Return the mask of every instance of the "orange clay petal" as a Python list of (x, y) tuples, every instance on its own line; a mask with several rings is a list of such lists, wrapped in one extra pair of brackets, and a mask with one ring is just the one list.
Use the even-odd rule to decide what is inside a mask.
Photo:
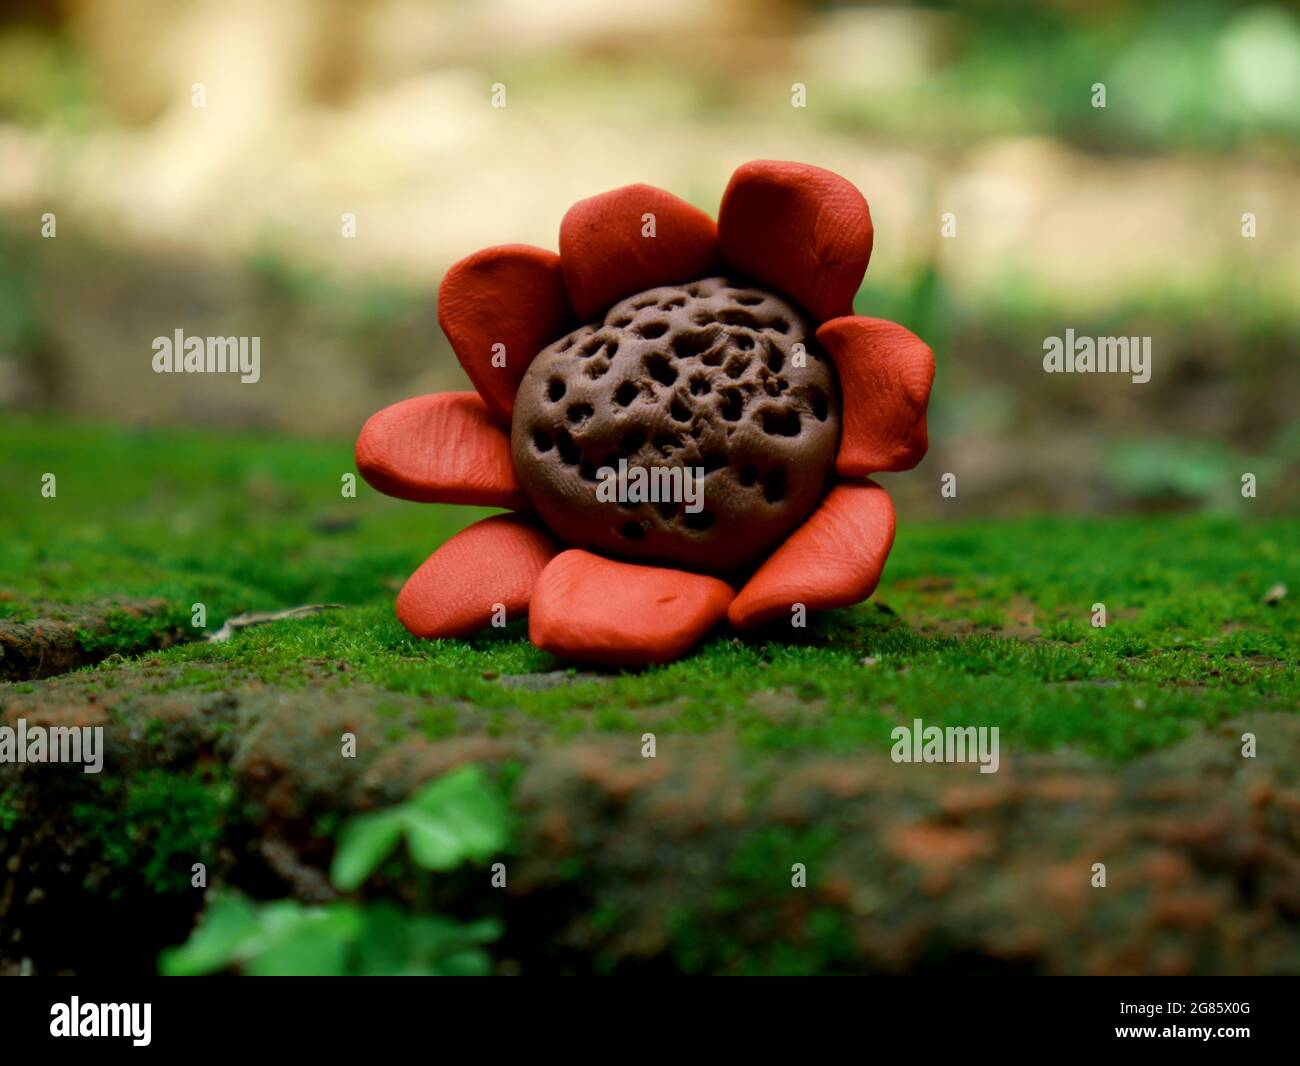
[(892, 503), (885, 489), (869, 481), (841, 483), (831, 490), (815, 513), (774, 552), (736, 596), (727, 613), (732, 626), (742, 629), (792, 617), (792, 605), (803, 604), (808, 612), (852, 605), (868, 598), (875, 589), (894, 539), (895, 519)]
[(405, 400), (379, 411), (366, 422), (357, 439), (355, 452), (356, 466), (367, 482), (382, 493), (406, 500), (526, 509), (528, 504), (512, 467), (509, 436), (490, 421), (484, 401), (474, 392), (432, 394)]
[(553, 540), (533, 520), (515, 515), (496, 515), (468, 527), (439, 547), (409, 578), (396, 600), (397, 619), (414, 635), (422, 638), (467, 637), (492, 623), (500, 605), (508, 622), (526, 614), (535, 584), (546, 565), (559, 549)]
[(933, 353), (925, 343), (901, 325), (884, 320), (851, 316), (830, 320), (817, 329), (817, 339), (833, 358), (840, 379), (843, 410), (842, 434), (836, 469), (841, 476), (860, 477), (879, 471), (898, 471), (914, 468), (928, 449), (926, 414), (935, 368)]
[[(559, 242), (563, 273), (569, 299), (580, 321), (594, 320), (617, 301), (647, 289), (706, 277), (718, 273), (717, 226), (710, 216), (667, 191), (637, 183), (574, 203), (561, 222)], [(649, 215), (654, 215), (654, 236), (646, 235)]]
[(534, 592), (529, 619), (530, 640), (539, 647), (567, 659), (608, 665), (629, 666), (669, 662), (682, 656), (722, 618), (735, 593), (731, 587), (719, 579), (667, 568), (618, 562), (576, 549), (562, 552), (545, 568)]
[(867, 202), (859, 190), (846, 179), (830, 171), (802, 163), (760, 160), (744, 164), (734, 172), (722, 199), (718, 220), (720, 249), (724, 260), (730, 267), (794, 299), (818, 321), (851, 313), (853, 300), (867, 267), (873, 244), (873, 228)]
[(520, 243), (486, 248), (454, 264), (444, 277), (438, 291), (438, 320), (459, 360), (494, 418), (500, 423), (509, 426), (518, 385), (536, 353), (572, 328), (572, 314), (566, 294), (558, 254)]

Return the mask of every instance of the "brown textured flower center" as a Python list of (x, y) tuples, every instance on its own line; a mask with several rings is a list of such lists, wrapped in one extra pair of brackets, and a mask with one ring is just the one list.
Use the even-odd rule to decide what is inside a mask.
[(599, 323), (584, 326), (539, 352), (517, 390), (512, 429), (513, 461), (527, 495), (544, 521), (566, 543), (612, 556), (722, 574), (753, 567), (814, 510), (826, 490), (840, 435), (839, 389), (831, 362), (816, 346), (813, 325), (794, 306), (768, 291), (718, 277), (648, 290), (616, 304)]

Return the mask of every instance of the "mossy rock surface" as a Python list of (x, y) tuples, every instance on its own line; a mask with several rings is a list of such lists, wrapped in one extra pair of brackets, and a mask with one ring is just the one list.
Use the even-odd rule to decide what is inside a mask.
[[(499, 914), (507, 932), (492, 951), (501, 972), (1294, 972), (1300, 968), (1300, 627), (1296, 623), (1300, 522), (1240, 515), (910, 523), (902, 514), (896, 549), (873, 602), (811, 619), (808, 629), (713, 635), (693, 656), (667, 667), (626, 673), (576, 669), (532, 648), (519, 621), (467, 641), (416, 642), (392, 618), (394, 588), (435, 546), (477, 513), (339, 494), (350, 465), (347, 444), (108, 431), (18, 420), (0, 429), (9, 472), (0, 485), (0, 646), (6, 650), (0, 709), (4, 723), (103, 725), (108, 746), (102, 775), (66, 766), (0, 765), (0, 961), (12, 972), (152, 971), (158, 948), (185, 940), (204, 894), (190, 886), (192, 864), (258, 898), (328, 899), (335, 834), (348, 815), (398, 802), (424, 782), (468, 761), (485, 766), (516, 822), (504, 892), (477, 866), (435, 879), (432, 899), (419, 897), (402, 861), (391, 862), (365, 891), (468, 918)], [(927, 725), (1000, 728), (1000, 769), (893, 763), (891, 730), (919, 718)], [(49, 619), (74, 641), (58, 672), (8, 651)], [(233, 614), (328, 602), (344, 608), (240, 630), (220, 644), (203, 640)], [(41, 472), (59, 473), (58, 497), (40, 497)], [(1107, 604), (1107, 627), (1089, 624), (1094, 603)], [(1106, 864), (1107, 887), (1092, 888), (1095, 863)], [(805, 867), (807, 887), (792, 888), (793, 865)], [(207, 627), (192, 626), (194, 604), (204, 604)], [(355, 759), (344, 756), (344, 734), (357, 737)]]

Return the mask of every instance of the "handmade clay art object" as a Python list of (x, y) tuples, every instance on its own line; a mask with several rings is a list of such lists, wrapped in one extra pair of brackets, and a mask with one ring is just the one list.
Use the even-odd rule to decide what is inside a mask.
[(574, 204), (561, 222), (558, 254), (522, 244), (487, 248), (453, 265), (439, 287), (438, 320), (477, 392), (435, 394), (402, 401), (375, 414), (356, 441), (356, 466), (373, 488), (405, 500), (501, 507), (517, 513), (481, 520), (445, 542), (414, 572), (397, 598), (397, 616), (419, 638), (461, 637), (528, 613), (530, 640), (563, 658), (610, 665), (640, 665), (677, 659), (723, 619), (737, 630), (860, 602), (874, 592), (894, 538), (894, 511), (888, 495), (868, 475), (913, 468), (927, 451), (926, 412), (934, 370), (932, 350), (900, 324), (852, 315), (852, 304), (872, 252), (873, 229), (867, 203), (855, 186), (834, 173), (797, 162), (754, 161), (738, 168), (723, 195), (718, 222), (663, 189), (631, 185)]

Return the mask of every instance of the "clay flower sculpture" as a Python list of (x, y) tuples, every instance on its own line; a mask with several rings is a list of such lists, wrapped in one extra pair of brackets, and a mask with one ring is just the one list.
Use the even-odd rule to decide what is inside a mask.
[(738, 168), (723, 195), (718, 221), (663, 190), (634, 184), (576, 203), (560, 223), (559, 254), (526, 245), (489, 247), (453, 265), (438, 290), (438, 320), (477, 392), (440, 393), (401, 401), (369, 418), (356, 442), (356, 467), (374, 488), (403, 500), (509, 508), (468, 527), (437, 549), (408, 580), (397, 598), (397, 618), (418, 638), (462, 637), (527, 613), (531, 641), (563, 658), (618, 666), (677, 659), (724, 618), (739, 630), (862, 601), (873, 593), (895, 536), (891, 498), (868, 475), (913, 468), (927, 451), (926, 410), (935, 366), (930, 348), (900, 325), (851, 313), (874, 243), (868, 204), (852, 183), (829, 171), (793, 162), (754, 161)]

